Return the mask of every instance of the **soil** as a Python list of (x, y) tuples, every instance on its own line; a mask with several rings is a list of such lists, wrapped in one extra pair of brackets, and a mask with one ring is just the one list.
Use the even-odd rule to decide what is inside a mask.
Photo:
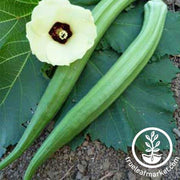
[[(88, 136), (83, 144), (73, 152), (68, 146), (66, 146), (59, 150), (48, 160), (39, 168), (36, 174), (33, 179), (36, 180), (112, 180), (152, 180), (180, 180), (180, 163), (166, 176), (156, 178), (152, 178), (140, 176), (136, 175), (129, 167), (125, 159), (126, 157), (131, 156), (131, 151), (127, 154), (120, 151), (117, 151), (112, 148), (108, 148), (100, 142), (98, 141), (91, 142), (90, 138)], [(33, 146), (28, 149), (20, 158), (6, 168), (0, 172), (0, 180), (21, 180), (29, 163), (33, 156), (33, 155), (42, 143), (49, 133), (50, 127), (46, 128), (40, 137), (36, 141)], [(178, 74), (176, 79), (173, 80), (172, 85), (172, 90), (174, 91), (176, 100), (178, 105), (178, 109), (174, 112), (174, 117), (177, 123), (178, 128), (174, 130), (177, 136), (177, 144), (176, 151), (173, 155), (173, 158), (180, 156), (180, 74)], [(180, 5), (180, 0), (167, 0), (170, 9), (175, 9), (177, 10)], [(180, 57), (176, 56), (175, 57), (171, 57), (175, 62), (176, 65), (180, 67)], [(11, 151), (13, 147), (10, 147), (8, 151)]]

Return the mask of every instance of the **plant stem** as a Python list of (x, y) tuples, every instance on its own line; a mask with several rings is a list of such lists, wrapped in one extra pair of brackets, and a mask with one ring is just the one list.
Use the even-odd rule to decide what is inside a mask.
[(154, 159), (154, 146), (152, 138), (153, 138), (152, 136), (150, 140), (151, 144), (151, 161), (155, 160)]

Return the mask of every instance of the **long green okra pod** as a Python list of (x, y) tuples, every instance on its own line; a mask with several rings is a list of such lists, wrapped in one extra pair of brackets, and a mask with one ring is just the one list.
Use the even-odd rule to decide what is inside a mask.
[(15, 148), (10, 155), (5, 158), (0, 164), (0, 169), (4, 168), (19, 157), (33, 142), (39, 135), (44, 128), (55, 115), (62, 105), (68, 96), (90, 57), (98, 43), (110, 25), (115, 19), (119, 13), (131, 3), (135, 0), (102, 0), (94, 9), (92, 13), (97, 27), (97, 37), (94, 45), (86, 54), (83, 58), (77, 61), (70, 66), (69, 67), (65, 66), (58, 67), (44, 94), (32, 119), (19, 142)]
[(43, 144), (35, 155), (30, 164), (27, 170), (25, 175), (24, 180), (30, 180), (39, 165), (40, 165), (58, 149), (71, 140), (81, 131), (86, 127), (96, 118), (107, 108), (111, 105), (114, 101), (127, 87), (135, 78), (140, 72), (147, 63), (153, 54), (157, 46), (163, 31), (164, 24), (167, 12), (167, 8), (165, 4), (160, 0), (153, 0), (148, 2), (145, 6), (145, 15), (143, 28), (138, 36), (135, 40), (107, 73), (99, 81), (80, 102), (71, 109), (64, 118), (57, 126), (49, 136)]

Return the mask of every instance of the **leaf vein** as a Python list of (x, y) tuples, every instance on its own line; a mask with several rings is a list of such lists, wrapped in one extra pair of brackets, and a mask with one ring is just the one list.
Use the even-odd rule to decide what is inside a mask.
[(3, 105), (10, 92), (14, 84), (21, 73), (29, 57), (31, 53), (29, 52), (26, 57), (25, 60), (18, 73), (11, 84), (9, 89), (5, 96), (0, 104), (1, 107), (2, 103)]

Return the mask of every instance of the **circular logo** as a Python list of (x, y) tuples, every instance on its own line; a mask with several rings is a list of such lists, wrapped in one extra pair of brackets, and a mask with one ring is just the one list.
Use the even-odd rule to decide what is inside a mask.
[[(160, 167), (164, 165), (168, 162), (171, 157), (173, 149), (173, 145), (171, 140), (169, 136), (166, 132), (161, 129), (153, 127), (149, 127), (142, 130), (134, 137), (132, 145), (132, 152), (135, 159), (140, 165), (145, 167), (148, 168), (156, 168)], [(140, 139), (142, 140), (142, 138), (145, 139), (144, 144), (145, 149), (145, 153), (138, 157), (135, 148), (136, 144), (139, 138)], [(162, 153), (160, 153), (160, 146), (162, 139), (162, 137), (164, 142), (167, 142), (169, 150), (169, 152), (164, 161), (162, 158)], [(159, 139), (161, 135), (161, 142)]]

